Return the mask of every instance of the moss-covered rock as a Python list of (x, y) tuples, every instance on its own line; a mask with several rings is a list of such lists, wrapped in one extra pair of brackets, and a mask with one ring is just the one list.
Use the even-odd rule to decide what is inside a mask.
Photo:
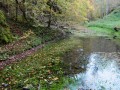
[(13, 39), (13, 35), (11, 34), (10, 29), (6, 22), (6, 19), (3, 12), (0, 10), (0, 43), (8, 43), (12, 41)]

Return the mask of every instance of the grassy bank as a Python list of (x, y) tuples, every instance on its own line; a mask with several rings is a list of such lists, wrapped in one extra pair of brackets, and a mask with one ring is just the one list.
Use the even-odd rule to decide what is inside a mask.
[(62, 55), (63, 57), (64, 53), (74, 48), (75, 47), (80, 47), (80, 40), (76, 39), (71, 37), (71, 38), (66, 39), (61, 41), (59, 41), (56, 43), (52, 43), (47, 45), (44, 49), (40, 50), (33, 55), (25, 59), (20, 62), (14, 64), (6, 67), (4, 70), (0, 71), (0, 77), (3, 77), (1, 78), (0, 79), (0, 84), (1, 86), (3, 82), (4, 83), (10, 85), (6, 88), (10, 88), (14, 90), (20, 90), (24, 87), (27, 87), (31, 89), (29, 90), (37, 90), (40, 84), (41, 89), (39, 90), (60, 90), (64, 85), (68, 83), (69, 79), (68, 81), (64, 76), (64, 68), (62, 68), (64, 64), (63, 65), (62, 59)]
[(95, 21), (89, 23), (88, 26), (91, 30), (93, 30), (102, 35), (115, 36), (117, 36), (117, 38), (120, 38), (120, 32), (116, 32), (114, 31), (114, 27), (120, 27), (120, 7), (116, 9), (113, 11), (113, 12), (106, 16), (102, 19)]

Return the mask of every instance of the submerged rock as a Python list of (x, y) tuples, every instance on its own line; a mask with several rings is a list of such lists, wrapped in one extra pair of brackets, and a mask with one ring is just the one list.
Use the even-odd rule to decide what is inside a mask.
[(2, 87), (8, 87), (9, 85), (10, 84), (2, 83)]
[(80, 88), (77, 90), (84, 90), (86, 89)]
[(27, 84), (24, 88), (23, 86), (23, 90), (29, 90), (34, 89), (33, 85), (31, 84)]
[(117, 37), (118, 36), (113, 36), (113, 39), (116, 39)]
[(25, 87), (25, 88), (22, 89), (24, 90), (30, 90), (30, 89)]

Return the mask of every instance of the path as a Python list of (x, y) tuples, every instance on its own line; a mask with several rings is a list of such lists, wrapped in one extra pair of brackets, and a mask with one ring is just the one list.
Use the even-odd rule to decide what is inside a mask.
[(26, 51), (17, 55), (14, 55), (8, 58), (7, 60), (3, 61), (0, 62), (0, 69), (1, 71), (4, 67), (17, 61), (19, 61), (24, 58), (31, 55), (37, 51), (38, 50), (44, 47), (44, 44), (43, 44), (41, 45), (40, 45), (36, 47)]
[(67, 35), (66, 36), (62, 35), (59, 35), (57, 38), (53, 39), (52, 39), (49, 41), (45, 42), (45, 43), (38, 46), (30, 49), (31, 50), (26, 50), (25, 52), (15, 55), (11, 56), (7, 59), (2, 61), (0, 61), (0, 70), (4, 69), (6, 66), (21, 60), (27, 57), (32, 55), (33, 54), (37, 51), (41, 49), (46, 45), (49, 43), (56, 42), (57, 40), (65, 38)]

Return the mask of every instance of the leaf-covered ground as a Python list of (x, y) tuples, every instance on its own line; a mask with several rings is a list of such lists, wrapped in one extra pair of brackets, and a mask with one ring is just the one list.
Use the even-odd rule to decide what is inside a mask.
[(42, 88), (39, 90), (59, 90), (65, 85), (63, 84), (67, 84), (69, 80), (67, 81), (65, 77), (63, 77), (65, 72), (63, 66), (64, 65), (62, 61), (62, 57), (64, 54), (66, 52), (70, 50), (75, 47), (80, 47), (80, 43), (81, 43), (79, 39), (73, 38), (72, 37), (55, 43), (48, 44), (45, 48), (40, 50), (33, 55), (19, 62), (17, 62), (14, 64), (6, 67), (4, 70), (0, 71), (0, 88), (4, 90), (5, 88), (6, 87), (12, 90), (20, 90), (24, 87), (30, 88), (30, 90), (35, 90), (38, 88)]
[(53, 29), (49, 29), (44, 27), (40, 27), (34, 28), (36, 27), (25, 26), (26, 24), (25, 25), (21, 24), (20, 26), (20, 23), (10, 20), (8, 20), (9, 26), (10, 24), (11, 31), (14, 36), (14, 41), (8, 44), (4, 45), (0, 43), (0, 60), (5, 60), (14, 55), (19, 54), (25, 52), (25, 51), (35, 47), (45, 42), (51, 41), (52, 40), (56, 38), (58, 38), (62, 36), (62, 34), (60, 30)]

